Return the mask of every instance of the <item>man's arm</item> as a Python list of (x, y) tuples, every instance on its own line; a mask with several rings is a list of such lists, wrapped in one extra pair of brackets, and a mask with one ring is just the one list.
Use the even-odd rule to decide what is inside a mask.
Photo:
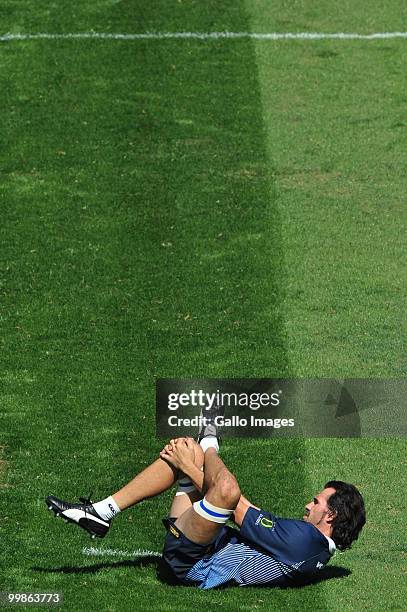
[[(204, 475), (202, 470), (197, 466), (202, 466), (204, 455), (200, 446), (191, 438), (178, 438), (169, 442), (160, 453), (160, 457), (175, 468), (179, 469), (182, 474), (178, 474), (179, 477), (183, 475), (189, 477), (196, 489), (201, 492), (203, 487)], [(177, 442), (179, 443), (177, 447)]]
[(240, 527), (242, 524), (245, 516), (248, 509), (252, 507), (258, 510), (260, 509), (250, 502), (243, 496), (241, 495), (239, 502), (232, 516), (232, 520)]
[[(161, 458), (165, 460), (180, 470), (184, 474), (189, 477), (198, 491), (202, 491), (203, 486), (204, 474), (191, 460), (192, 457), (185, 456), (181, 451), (184, 443), (191, 450), (196, 443), (190, 438), (181, 439), (181, 448), (177, 448), (175, 444), (177, 440), (171, 440), (169, 444), (164, 447), (160, 454)], [(245, 497), (241, 495), (237, 506), (231, 518), (236, 525), (241, 526), (247, 511), (251, 507), (260, 510), (255, 505), (248, 501)]]

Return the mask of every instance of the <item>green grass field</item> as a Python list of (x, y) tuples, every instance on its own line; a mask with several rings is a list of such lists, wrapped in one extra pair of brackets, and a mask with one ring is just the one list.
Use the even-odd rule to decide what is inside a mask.
[[(0, 474), (1, 591), (61, 591), (65, 610), (216, 610), (388, 610), (405, 609), (405, 443), (403, 439), (226, 440), (222, 453), (248, 498), (280, 515), (299, 517), (305, 504), (331, 477), (355, 482), (365, 496), (369, 523), (352, 550), (334, 557), (332, 577), (301, 589), (227, 589), (209, 592), (165, 586), (156, 580), (156, 560), (134, 560), (135, 549), (161, 551), (164, 533), (160, 523), (171, 502), (170, 492), (119, 516), (108, 539), (96, 543), (74, 528), (52, 519), (43, 501), (50, 492), (70, 500), (93, 491), (93, 499), (104, 498), (152, 460), (163, 445), (154, 432), (155, 380), (159, 377), (403, 377), (406, 373), (405, 349), (406, 225), (405, 199), (406, 149), (406, 39), (363, 40), (269, 41), (245, 38), (234, 40), (28, 40), (0, 42), (0, 80), (2, 90), (0, 268), (1, 371)], [(84, 0), (80, 3), (3, 0), (0, 9), (2, 33), (32, 33), (185, 31), (196, 32), (378, 32), (407, 30), (405, 2), (260, 1)], [(124, 554), (87, 556), (84, 547), (118, 550)]]

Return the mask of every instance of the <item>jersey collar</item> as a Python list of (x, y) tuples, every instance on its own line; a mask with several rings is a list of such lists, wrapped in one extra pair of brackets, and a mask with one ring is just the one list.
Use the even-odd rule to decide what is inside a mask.
[(334, 541), (329, 537), (324, 534), (323, 533), (324, 537), (328, 540), (329, 547), (329, 551), (331, 555), (332, 556), (336, 550), (336, 545)]

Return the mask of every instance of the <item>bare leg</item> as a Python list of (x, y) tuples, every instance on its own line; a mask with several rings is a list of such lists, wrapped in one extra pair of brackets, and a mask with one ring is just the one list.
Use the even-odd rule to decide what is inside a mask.
[[(164, 459), (160, 458), (155, 461), (136, 476), (128, 483), (112, 496), (120, 510), (124, 510), (134, 505), (147, 498), (155, 496), (170, 488), (178, 478), (179, 471)], [(194, 480), (201, 480), (197, 483), (201, 488), (203, 476), (200, 470), (203, 462), (203, 451), (196, 443), (194, 465), (195, 463)], [(175, 508), (178, 513), (180, 509)], [(179, 516), (177, 514), (172, 516)]]
[[(209, 448), (205, 453), (204, 476), (204, 482), (203, 491), (208, 502), (220, 508), (234, 510), (238, 504), (240, 497), (240, 490), (237, 481), (219, 457), (215, 449)], [(212, 542), (222, 527), (222, 525), (208, 520), (200, 515), (191, 507), (187, 510), (177, 519), (176, 524), (183, 533), (187, 537), (192, 541), (197, 543), (206, 544)]]
[(177, 478), (177, 470), (162, 459), (157, 459), (112, 496), (114, 500), (122, 511), (123, 510), (149, 497), (155, 496), (171, 487)]

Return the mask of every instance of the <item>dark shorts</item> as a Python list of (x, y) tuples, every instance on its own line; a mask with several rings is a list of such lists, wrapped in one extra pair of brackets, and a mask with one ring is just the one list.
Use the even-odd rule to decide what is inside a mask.
[(208, 545), (197, 544), (188, 539), (179, 529), (175, 524), (176, 518), (163, 519), (163, 523), (167, 531), (162, 557), (159, 570), (159, 578), (166, 583), (174, 585), (178, 584), (191, 585), (195, 583), (186, 579), (186, 576), (190, 570), (199, 560), (211, 556), (216, 549), (219, 540), (224, 534), (227, 528), (223, 527), (214, 542)]

